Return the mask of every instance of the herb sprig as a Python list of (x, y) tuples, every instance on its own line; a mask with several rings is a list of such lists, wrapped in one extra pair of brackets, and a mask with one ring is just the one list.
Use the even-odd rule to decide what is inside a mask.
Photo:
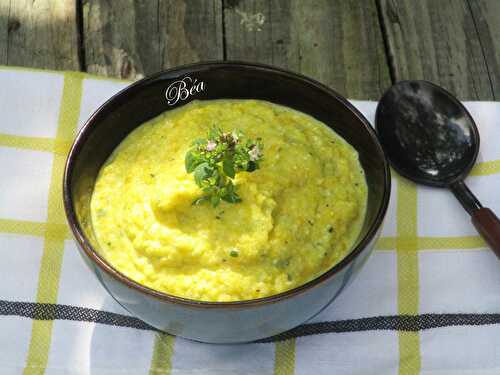
[(262, 152), (263, 146), (261, 139), (246, 139), (241, 131), (224, 132), (214, 125), (208, 132), (206, 139), (199, 139), (193, 142), (192, 147), (185, 155), (185, 168), (187, 173), (193, 173), (195, 182), (205, 194), (192, 203), (197, 205), (208, 200), (215, 208), (222, 200), (231, 203), (239, 203), (241, 199), (235, 190), (236, 188), (232, 181), (238, 172), (244, 171), (252, 172), (258, 169), (263, 156)]

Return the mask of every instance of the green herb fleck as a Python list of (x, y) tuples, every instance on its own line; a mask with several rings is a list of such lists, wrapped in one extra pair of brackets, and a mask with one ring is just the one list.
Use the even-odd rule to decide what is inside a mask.
[(289, 266), (290, 262), (290, 258), (285, 258), (287, 259), (282, 259), (274, 260), (273, 263), (277, 268), (285, 268)]
[(333, 227), (330, 226), (328, 229), (328, 232), (331, 233), (333, 232)]
[(96, 216), (99, 218), (101, 218), (105, 216), (106, 216), (107, 212), (105, 209), (100, 209), (98, 210), (97, 211)]
[(262, 159), (262, 151), (263, 147), (260, 137), (255, 140), (245, 139), (242, 133), (234, 130), (230, 132), (224, 132), (219, 128), (214, 126), (208, 132), (206, 139), (198, 139), (193, 142), (192, 147), (185, 155), (185, 169), (187, 173), (193, 173), (195, 182), (205, 194), (192, 203), (196, 205), (208, 201), (215, 207), (219, 205), (222, 200), (231, 203), (237, 203), (241, 200), (232, 181), (238, 173), (243, 171), (252, 172), (259, 168), (259, 163)]
[(230, 251), (229, 255), (232, 257), (238, 257), (239, 255), (238, 251), (233, 249), (233, 250)]

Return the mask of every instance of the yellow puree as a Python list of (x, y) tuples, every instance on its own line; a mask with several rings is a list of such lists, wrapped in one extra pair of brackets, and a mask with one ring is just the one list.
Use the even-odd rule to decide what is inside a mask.
[[(171, 294), (197, 300), (212, 301), (247, 300), (276, 294), (303, 284), (328, 270), (348, 253), (359, 232), (364, 215), (367, 196), (366, 181), (355, 150), (325, 125), (309, 116), (282, 106), (255, 100), (218, 100), (191, 103), (163, 114), (139, 127), (122, 142), (100, 171), (91, 202), (93, 228), (104, 255), (113, 266), (132, 279), (151, 288)], [(206, 137), (207, 131), (214, 123), (227, 132), (237, 128), (250, 138), (262, 137), (264, 145), (264, 157), (260, 169), (251, 173), (241, 172), (236, 176), (235, 183), (242, 202), (234, 204), (224, 202), (214, 209), (210, 204), (191, 205), (202, 193), (185, 170), (184, 157), (194, 139)]]

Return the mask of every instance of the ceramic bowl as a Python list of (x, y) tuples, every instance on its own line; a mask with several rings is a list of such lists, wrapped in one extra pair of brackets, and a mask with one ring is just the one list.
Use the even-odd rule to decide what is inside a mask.
[[(68, 155), (63, 181), (63, 198), (68, 221), (84, 260), (108, 292), (127, 310), (153, 327), (175, 335), (204, 342), (219, 343), (247, 342), (275, 335), (297, 326), (319, 313), (333, 301), (355, 277), (367, 259), (378, 239), (390, 197), (390, 171), (384, 153), (373, 129), (361, 113), (342, 96), (325, 86), (309, 78), (269, 66), (234, 62), (211, 62), (179, 67), (158, 73), (134, 83), (115, 95), (92, 114), (77, 136)], [(299, 287), (265, 298), (234, 302), (204, 302), (177, 297), (148, 288), (133, 281), (112, 267), (100, 254), (90, 220), (90, 201), (95, 181), (100, 168), (111, 153), (130, 132), (146, 121), (166, 111), (182, 106), (193, 100), (224, 99), (260, 99), (287, 106), (310, 115), (331, 127), (358, 151), (360, 161), (365, 171), (369, 191), (366, 217), (360, 234), (354, 247), (344, 259), (320, 276)]]

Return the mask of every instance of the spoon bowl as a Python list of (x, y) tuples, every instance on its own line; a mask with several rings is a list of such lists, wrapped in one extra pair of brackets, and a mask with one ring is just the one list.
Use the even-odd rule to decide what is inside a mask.
[(379, 102), (376, 115), (376, 125), (380, 140), (395, 170), (402, 175), (421, 184), (440, 187), (448, 187), (453, 183), (464, 178), (471, 170), (476, 160), (479, 148), (480, 139), (478, 130), (471, 116), (464, 106), (449, 93), (443, 89), (427, 81), (400, 81), (387, 91)]
[(471, 216), (473, 224), (500, 259), (500, 221), (490, 209), (482, 207), (479, 201), (467, 187), (463, 181), (474, 165), (478, 154), (480, 142), (479, 132), (471, 115), (461, 103), (451, 93), (436, 85), (427, 81), (414, 80), (398, 82), (386, 91), (378, 105), (375, 117), (376, 128), (380, 141), (393, 168), (403, 176), (418, 183), (436, 187), (449, 188)]

